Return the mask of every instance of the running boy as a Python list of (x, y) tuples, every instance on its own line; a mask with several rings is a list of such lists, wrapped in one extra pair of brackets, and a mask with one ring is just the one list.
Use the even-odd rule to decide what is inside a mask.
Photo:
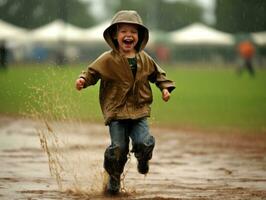
[(132, 151), (137, 159), (138, 163), (138, 172), (142, 174), (147, 174), (149, 170), (149, 161), (152, 157), (152, 154), (155, 143), (154, 137), (150, 134), (147, 119), (150, 115), (150, 106), (153, 100), (151, 88), (148, 82), (155, 83), (162, 92), (162, 99), (167, 102), (170, 97), (170, 93), (175, 87), (173, 82), (167, 79), (165, 73), (143, 49), (147, 43), (149, 35), (148, 30), (143, 24), (141, 19), (136, 11), (123, 10), (118, 12), (113, 18), (110, 26), (103, 33), (104, 38), (112, 50), (104, 53), (97, 59), (93, 63), (88, 66), (87, 70), (82, 73), (76, 81), (76, 89), (80, 90), (96, 83), (100, 78), (100, 103), (105, 122), (109, 127), (111, 141), (111, 145), (106, 150), (104, 156), (104, 167), (109, 175), (109, 181), (107, 185), (107, 192), (111, 194), (117, 194), (120, 189), (120, 177), (124, 169), (129, 151), (129, 140), (132, 139)]

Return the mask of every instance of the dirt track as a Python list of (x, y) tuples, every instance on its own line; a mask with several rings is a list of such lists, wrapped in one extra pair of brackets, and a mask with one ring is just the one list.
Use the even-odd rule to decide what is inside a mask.
[[(205, 199), (212, 200), (220, 199), (233, 200), (257, 200), (266, 199), (266, 136), (236, 135), (226, 134), (222, 136), (217, 134), (208, 133), (206, 134), (185, 132), (174, 130), (152, 128), (151, 130), (156, 139), (156, 146), (153, 159), (150, 163), (150, 172), (147, 177), (137, 174), (136, 161), (133, 155), (126, 167), (125, 190), (122, 194), (114, 199), (186, 199), (201, 200)], [(6, 200), (21, 199), (44, 199), (48, 200), (57, 199), (100, 199), (113, 199), (102, 194), (102, 187), (104, 180), (102, 169), (103, 152), (109, 143), (108, 129), (104, 126), (86, 123), (67, 122), (61, 123), (45, 124), (35, 121), (0, 116), (0, 199)], [(42, 136), (42, 144), (47, 144), (47, 152), (50, 156), (50, 164), (51, 170), (55, 177), (50, 176), (47, 154), (42, 150), (38, 133)], [(57, 189), (60, 184), (61, 190)]]

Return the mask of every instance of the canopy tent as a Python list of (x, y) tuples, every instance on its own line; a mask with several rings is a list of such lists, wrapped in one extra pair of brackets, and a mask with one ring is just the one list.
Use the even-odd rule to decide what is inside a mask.
[(61, 41), (70, 42), (83, 42), (84, 40), (84, 29), (75, 26), (64, 22), (61, 20), (56, 20), (48, 24), (34, 30), (30, 33), (30, 39), (34, 42), (41, 42), (39, 43), (46, 42), (52, 42), (52, 43)]
[(173, 31), (169, 33), (171, 41), (176, 44), (191, 45), (196, 45), (200, 44), (209, 45), (233, 45), (234, 43), (234, 37), (230, 34), (219, 31), (204, 25), (200, 23), (195, 23), (193, 24), (188, 26), (184, 28), (179, 30)]
[(251, 36), (254, 41), (257, 45), (264, 46), (266, 45), (266, 31), (264, 32), (262, 32), (252, 33)]
[(111, 21), (106, 21), (98, 25), (91, 27), (87, 29), (86, 28), (84, 32), (85, 37), (85, 41), (92, 42), (100, 42), (104, 43), (105, 42), (103, 37), (103, 33), (106, 28), (111, 24)]
[(20, 42), (26, 39), (27, 37), (27, 30), (13, 25), (3, 21), (3, 20), (0, 19), (0, 41), (13, 42), (15, 42), (19, 41)]
[(168, 33), (165, 32), (160, 30), (152, 30), (150, 31), (149, 32), (149, 38), (148, 45), (151, 45), (162, 42), (162, 43), (166, 43), (169, 42), (169, 37), (165, 37), (168, 36)]
[[(106, 28), (110, 26), (111, 22), (112, 21), (108, 20), (98, 25), (91, 27), (87, 29), (85, 29), (85, 37), (86, 37), (85, 41), (92, 42), (105, 43), (105, 41), (103, 37), (103, 33)], [(148, 46), (150, 46), (155, 43), (159, 40), (161, 41), (164, 35), (163, 36), (163, 32), (159, 31), (150, 31), (149, 34), (149, 41), (147, 45)]]

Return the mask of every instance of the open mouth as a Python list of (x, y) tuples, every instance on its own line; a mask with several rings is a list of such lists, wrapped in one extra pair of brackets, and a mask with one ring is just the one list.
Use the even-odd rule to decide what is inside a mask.
[(131, 38), (125, 38), (123, 41), (123, 43), (127, 44), (125, 45), (130, 45), (134, 43), (134, 40)]

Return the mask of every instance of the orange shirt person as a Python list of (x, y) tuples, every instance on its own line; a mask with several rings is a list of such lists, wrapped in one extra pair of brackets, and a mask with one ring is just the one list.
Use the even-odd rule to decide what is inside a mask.
[(241, 74), (244, 69), (248, 69), (247, 70), (250, 74), (250, 75), (254, 76), (255, 74), (254, 68), (253, 67), (252, 58), (254, 57), (255, 53), (255, 48), (253, 44), (250, 41), (246, 40), (239, 43), (241, 44), (238, 45), (238, 49), (237, 49), (240, 56), (243, 60), (243, 62), (240, 67), (238, 71), (239, 74)]
[(255, 53), (255, 49), (253, 45), (250, 41), (244, 41), (240, 43), (238, 47), (239, 52), (242, 58), (243, 57), (245, 59), (252, 59), (252, 57), (253, 57)]

